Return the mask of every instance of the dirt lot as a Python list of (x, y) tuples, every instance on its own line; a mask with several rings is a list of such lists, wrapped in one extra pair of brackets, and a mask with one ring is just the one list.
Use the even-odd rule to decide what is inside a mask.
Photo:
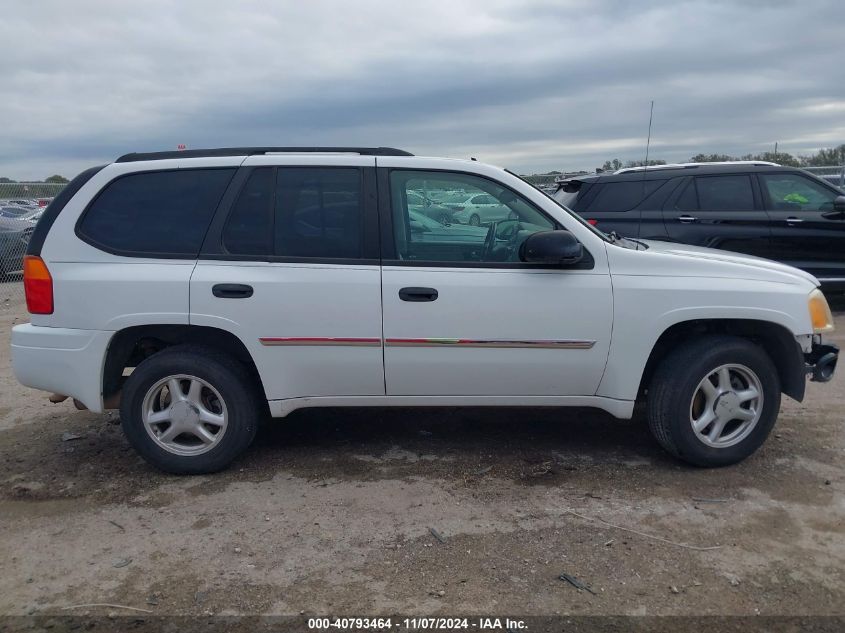
[[(22, 305), (13, 299), (0, 312), (0, 614), (60, 613), (63, 607), (88, 603), (112, 603), (147, 609), (157, 614), (437, 614), (844, 614), (845, 608), (845, 434), (842, 372), (828, 385), (810, 384), (804, 405), (785, 400), (779, 424), (763, 450), (739, 466), (718, 470), (694, 470), (668, 458), (651, 439), (642, 421), (624, 422), (593, 411), (513, 410), (308, 410), (267, 425), (248, 454), (224, 474), (183, 479), (157, 473), (138, 458), (123, 439), (115, 414), (78, 413), (69, 402), (52, 406), (43, 394), (17, 385), (9, 367), (8, 337), (11, 324), (27, 320)], [(695, 550), (613, 527), (602, 521), (674, 542), (717, 549)], [(558, 578), (563, 572), (578, 578), (595, 592), (579, 590)], [(115, 609), (87, 608), (83, 613), (106, 613)], [(845, 333), (844, 313), (836, 321)]]

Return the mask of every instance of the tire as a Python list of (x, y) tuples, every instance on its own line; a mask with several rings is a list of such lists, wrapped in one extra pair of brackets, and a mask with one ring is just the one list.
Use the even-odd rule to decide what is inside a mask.
[(451, 219), (450, 215), (446, 213), (442, 213), (439, 217), (438, 219), (441, 224), (446, 225), (451, 223)]
[[(704, 467), (717, 467), (735, 464), (753, 454), (765, 441), (775, 424), (780, 407), (781, 389), (778, 373), (772, 361), (763, 349), (748, 340), (733, 336), (711, 335), (683, 345), (667, 356), (659, 365), (651, 381), (648, 392), (647, 415), (650, 430), (661, 446), (675, 457), (694, 465)], [(756, 390), (760, 397), (751, 397)]]
[(477, 214), (472, 214), (470, 218), (469, 219), (468, 224), (472, 226), (480, 226), (481, 222), (480, 221), (480, 216)]
[[(129, 442), (144, 459), (157, 468), (172, 474), (191, 475), (212, 473), (224, 469), (252, 443), (264, 410), (263, 396), (243, 364), (213, 349), (191, 345), (177, 345), (158, 352), (138, 365), (128, 378), (122, 391), (120, 410), (122, 428)], [(181, 392), (175, 399), (171, 385), (175, 385)]]

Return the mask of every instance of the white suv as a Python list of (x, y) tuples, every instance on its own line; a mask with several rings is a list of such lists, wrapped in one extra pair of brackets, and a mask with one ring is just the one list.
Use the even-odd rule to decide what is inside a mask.
[[(832, 376), (839, 351), (819, 336), (833, 329), (831, 313), (814, 277), (786, 265), (724, 252), (667, 243), (636, 241), (603, 234), (512, 173), (473, 161), (418, 157), (390, 148), (238, 148), (127, 155), (78, 175), (49, 206), (31, 238), (25, 265), (25, 289), (32, 322), (13, 328), (12, 355), (15, 374), (23, 384), (74, 398), (93, 412), (119, 407), (126, 438), (151, 464), (173, 473), (204, 473), (222, 469), (250, 445), (262, 416), (282, 417), (297, 408), (328, 406), (587, 406), (629, 419), (639, 398), (646, 400), (650, 428), (665, 450), (695, 465), (714, 466), (734, 463), (753, 453), (769, 435), (778, 414), (781, 392), (801, 401), (807, 375), (824, 382)], [(435, 228), (409, 219), (408, 199), (420, 194), (435, 200), (454, 190), (489, 195), (510, 210), (508, 218), (480, 228), (445, 223)]]

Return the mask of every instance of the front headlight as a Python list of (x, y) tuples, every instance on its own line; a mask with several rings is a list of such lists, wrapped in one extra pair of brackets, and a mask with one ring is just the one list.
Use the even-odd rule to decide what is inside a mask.
[(810, 293), (808, 300), (808, 306), (814, 333), (819, 334), (834, 331), (834, 326), (833, 317), (826, 299), (820, 289), (817, 288)]

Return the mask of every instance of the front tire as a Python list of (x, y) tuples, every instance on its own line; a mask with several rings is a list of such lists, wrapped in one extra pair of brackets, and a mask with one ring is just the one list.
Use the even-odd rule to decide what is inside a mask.
[(206, 474), (224, 469), (249, 446), (254, 438), (262, 411), (261, 397), (245, 367), (237, 361), (211, 349), (198, 346), (178, 345), (158, 352), (138, 365), (126, 381), (122, 392), (120, 409), (122, 428), (129, 442), (147, 462), (164, 471), (175, 474)]
[(755, 452), (768, 437), (776, 421), (780, 406), (781, 388), (777, 370), (764, 350), (748, 340), (732, 336), (713, 335), (681, 346), (663, 360), (654, 375), (649, 388), (647, 410), (650, 429), (661, 446), (674, 456), (697, 466), (716, 467), (738, 463)]
[(480, 221), (480, 216), (477, 214), (472, 214), (470, 218), (469, 219), (469, 225), (474, 226), (480, 226), (481, 222)]

